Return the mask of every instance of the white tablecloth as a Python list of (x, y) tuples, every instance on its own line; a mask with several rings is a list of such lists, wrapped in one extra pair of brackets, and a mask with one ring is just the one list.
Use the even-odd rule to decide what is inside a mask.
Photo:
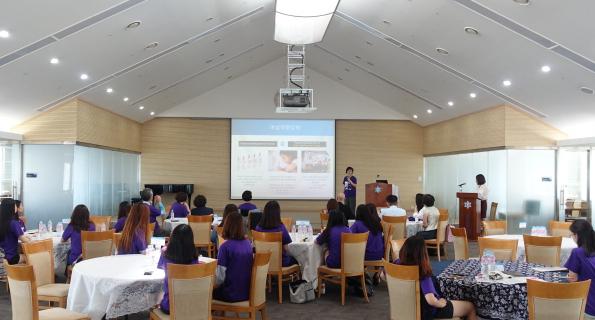
[(301, 242), (294, 241), (288, 245), (288, 254), (294, 257), (298, 262), (302, 271), (302, 279), (312, 283), (316, 286), (317, 284), (317, 268), (323, 264), (323, 248), (314, 242), (315, 237), (311, 241)]
[[(511, 235), (508, 234), (504, 235), (497, 235), (487, 236), (487, 238), (504, 239), (514, 239), (518, 240), (517, 255), (517, 260), (525, 261), (525, 249), (523, 237), (522, 235)], [(572, 249), (576, 248), (577, 246), (575, 242), (571, 238), (563, 237), (562, 240), (560, 255), (560, 262), (562, 266), (566, 263), (571, 253)]]
[[(171, 233), (172, 230), (176, 227), (181, 224), (188, 224), (188, 219), (186, 218), (175, 218), (173, 222), (172, 219), (167, 219), (164, 221), (164, 225), (163, 227), (167, 232)], [(222, 218), (220, 217), (215, 217), (215, 218), (212, 224), (213, 227), (217, 227), (220, 223)]]
[(412, 221), (407, 221), (406, 224), (407, 237), (409, 237), (413, 236), (418, 233), (418, 232), (423, 231), (423, 222), (421, 221), (416, 221), (418, 222)]

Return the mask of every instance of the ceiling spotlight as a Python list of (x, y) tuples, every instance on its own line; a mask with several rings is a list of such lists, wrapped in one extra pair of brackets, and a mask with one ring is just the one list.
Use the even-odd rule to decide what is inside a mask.
[(472, 27), (465, 27), (464, 30), (467, 34), (474, 35), (479, 35), (479, 31), (476, 29)]
[(57, 58), (51, 58), (50, 61), (51, 64), (57, 64), (59, 63), (59, 59)]
[(152, 116), (156, 115), (155, 114), (155, 112), (151, 111), (150, 114)]
[(471, 93), (469, 94), (470, 98), (476, 98), (477, 94), (476, 96), (476, 93)]
[(133, 29), (138, 27), (142, 24), (141, 23), (140, 21), (135, 21), (133, 22), (132, 22), (126, 26), (126, 29)]
[(144, 108), (145, 107), (141, 105), (140, 107), (139, 105), (139, 110), (143, 110)]
[(144, 48), (147, 49), (151, 49), (155, 48), (160, 44), (157, 42), (153, 42), (149, 44)]
[(441, 54), (446, 55), (450, 54), (449, 53), (446, 49), (440, 48), (436, 48), (436, 51)]
[(448, 107), (449, 105), (450, 107), (454, 106), (454, 102), (452, 101), (448, 101), (447, 105), (448, 103)]
[(111, 88), (106, 88), (106, 92), (108, 93), (112, 93), (113, 91), (113, 89)]
[(432, 114), (433, 111), (431, 109), (427, 109), (427, 113), (430, 114)]
[(415, 113), (413, 116), (414, 119), (418, 119), (418, 117)]
[(86, 80), (88, 79), (88, 75), (84, 73), (80, 75), (80, 79), (82, 80)]
[(513, 0), (514, 2), (519, 4), (522, 5), (528, 5), (530, 2), (530, 0)]
[(510, 80), (504, 80), (502, 83), (503, 86), (508, 87), (512, 85), (510, 84), (512, 84)]
[(5, 39), (10, 37), (10, 33), (6, 30), (0, 30), (0, 38), (4, 38)]
[(546, 65), (545, 65), (541, 67), (541, 71), (544, 73), (547, 73), (551, 71), (551, 70), (550, 66)]
[(123, 100), (125, 102), (129, 101), (129, 98), (128, 97), (124, 97)]
[(582, 93), (593, 95), (595, 91), (591, 88), (587, 87), (581, 87), (580, 89)]

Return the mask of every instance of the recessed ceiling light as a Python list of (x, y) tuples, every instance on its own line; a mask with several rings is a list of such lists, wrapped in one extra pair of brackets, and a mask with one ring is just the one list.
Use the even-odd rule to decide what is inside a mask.
[(205, 61), (207, 64), (212, 62), (214, 60), (210, 59)]
[(5, 38), (5, 39), (10, 37), (10, 33), (6, 30), (0, 30), (0, 38)]
[(150, 114), (152, 116), (156, 115), (155, 114), (155, 112), (151, 111)]
[(414, 119), (418, 119), (418, 117), (415, 113), (413, 116)]
[(522, 5), (528, 5), (530, 2), (530, 0), (513, 0), (514, 2), (519, 4)]
[(222, 39), (216, 39), (212, 42), (216, 43), (220, 41)]
[(383, 20), (383, 23), (387, 25), (391, 25), (392, 23), (391, 22), (387, 20)]
[(374, 44), (369, 41), (366, 41), (365, 43), (370, 46), (371, 46), (373, 45)]
[(88, 79), (88, 75), (84, 73), (80, 75), (80, 79), (82, 80), (86, 80)]
[(206, 19), (207, 23), (209, 21), (211, 21), (215, 18), (212, 17), (210, 17)]
[(547, 65), (545, 65), (541, 67), (541, 71), (544, 73), (547, 73), (551, 71), (551, 67)]
[(427, 109), (427, 113), (430, 114), (432, 114), (433, 111), (431, 109)]
[(106, 92), (108, 93), (112, 93), (113, 91), (113, 89), (111, 88), (106, 88)]
[(450, 54), (449, 53), (446, 49), (440, 48), (436, 48), (436, 51), (441, 54), (446, 55)]
[(595, 91), (591, 88), (587, 87), (581, 87), (580, 89), (582, 93), (593, 95)]
[(139, 105), (139, 110), (143, 110), (144, 108), (145, 107), (141, 105), (140, 107)]
[(356, 55), (355, 58), (357, 59), (361, 59), (361, 57)]
[(126, 29), (133, 29), (139, 27), (141, 25), (141, 21), (136, 21), (129, 23), (126, 27)]
[(373, 63), (369, 61), (367, 62), (366, 63), (370, 66), (374, 66), (374, 63)]
[(157, 42), (153, 42), (149, 44), (144, 48), (146, 49), (150, 49), (155, 48), (160, 44)]
[(125, 102), (129, 101), (129, 98), (128, 97), (124, 97), (123, 100)]
[(469, 94), (470, 98), (476, 98), (477, 94), (476, 96), (476, 93), (471, 93)]
[(448, 103), (448, 107), (449, 105), (450, 107), (454, 106), (454, 102), (452, 101), (448, 101), (447, 105)]
[(339, 77), (336, 78), (341, 81), (343, 80), (343, 78)]
[(512, 86), (510, 85), (512, 84), (510, 80), (504, 80), (503, 82), (502, 80), (502, 85), (506, 87)]
[(51, 58), (50, 61), (51, 64), (57, 64), (59, 63), (59, 59), (57, 58)]
[(221, 53), (220, 52), (219, 57), (223, 57), (224, 55), (224, 53)]
[(479, 35), (479, 31), (476, 29), (472, 27), (465, 27), (464, 30), (467, 34), (474, 35)]

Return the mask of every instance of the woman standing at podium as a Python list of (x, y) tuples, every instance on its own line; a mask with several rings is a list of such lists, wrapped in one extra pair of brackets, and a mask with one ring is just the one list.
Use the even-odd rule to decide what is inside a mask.
[(356, 205), (356, 198), (357, 178), (353, 175), (354, 169), (350, 166), (346, 168), (346, 175), (343, 180), (345, 200), (345, 205), (350, 208), (351, 212), (354, 213)]
[(487, 204), (488, 190), (485, 177), (483, 174), (480, 174), (476, 175), (476, 182), (478, 187), (477, 189), (478, 199), (480, 200), (481, 204), (481, 219), (484, 220), (486, 219), (487, 211)]

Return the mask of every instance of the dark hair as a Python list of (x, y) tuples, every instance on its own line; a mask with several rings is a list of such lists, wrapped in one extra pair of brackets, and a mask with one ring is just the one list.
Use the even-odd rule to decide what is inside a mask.
[(321, 242), (319, 243), (323, 244), (328, 242), (329, 241), (331, 229), (338, 226), (342, 227), (346, 227), (346, 222), (344, 214), (341, 211), (337, 210), (332, 210), (327, 214), (329, 214), (329, 218), (326, 227), (320, 236)]
[[(372, 203), (368, 203), (365, 205), (369, 208), (370, 212), (376, 214), (377, 217), (378, 215), (378, 211), (376, 205)], [(380, 220), (379, 216), (378, 219)]]
[(144, 188), (140, 193), (140, 194), (142, 201), (149, 201), (151, 200), (153, 196), (153, 192), (152, 189), (148, 188)]
[(127, 216), (131, 208), (131, 206), (129, 202), (128, 201), (124, 201), (119, 204), (118, 216), (116, 217), (119, 219)]
[(224, 221), (223, 230), (223, 238), (226, 240), (244, 240), (245, 238), (244, 232), (243, 221), (242, 216), (237, 212), (230, 212), (227, 216)]
[(386, 202), (392, 205), (392, 204), (396, 204), (398, 201), (398, 197), (395, 195), (391, 195), (393, 194), (386, 196)]
[(247, 190), (242, 193), (242, 200), (247, 202), (252, 200), (252, 192), (248, 190)]
[(483, 174), (479, 174), (477, 175), (476, 176), (476, 181), (477, 185), (484, 185), (486, 183), (486, 179), (484, 175)]
[(353, 173), (354, 170), (353, 167), (349, 166), (348, 166), (345, 171), (346, 174), (350, 169)]
[(224, 226), (225, 221), (227, 216), (231, 213), (235, 212), (238, 213), (238, 207), (234, 204), (227, 204), (224, 209), (221, 222), (219, 226)]
[(425, 240), (421, 237), (416, 235), (411, 237), (407, 238), (399, 252), (399, 264), (403, 265), (418, 266), (419, 270), (420, 279), (432, 276), (432, 270), (425, 243)]
[(423, 204), (423, 200), (424, 194), (418, 193), (417, 193), (415, 197), (415, 201), (417, 210), (418, 212), (422, 209), (424, 205)]
[(332, 198), (328, 200), (326, 206), (327, 212), (330, 212), (332, 210), (337, 210), (339, 206), (337, 200), (333, 198)]
[(200, 208), (205, 207), (207, 202), (206, 196), (198, 194), (194, 199), (193, 203), (195, 207)]
[(570, 226), (570, 231), (576, 235), (576, 240), (578, 247), (582, 247), (588, 257), (595, 253), (595, 232), (593, 228), (589, 222), (585, 220), (575, 220)]
[(15, 204), (15, 206), (17, 209), (21, 207), (22, 201), (20, 200), (14, 200)]
[(71, 215), (71, 219), (70, 224), (74, 230), (78, 232), (83, 231), (88, 231), (91, 223), (90, 218), (88, 207), (82, 204), (78, 204), (80, 205), (75, 206)]
[(164, 256), (173, 263), (178, 264), (190, 264), (197, 259), (197, 251), (195, 247), (193, 233), (191, 227), (185, 224), (179, 224), (172, 232)]
[(15, 218), (16, 211), (15, 208), (15, 201), (11, 198), (6, 198), (1, 201), (0, 208), (0, 240), (4, 240), (5, 236), (10, 232), (10, 224)]
[(280, 150), (280, 155), (284, 155), (290, 157), (292, 159), (296, 159), (297, 157), (297, 153), (296, 151), (286, 150), (282, 150), (281, 152)]
[(431, 194), (427, 194), (423, 196), (423, 200), (422, 201), (425, 207), (430, 207), (434, 206), (435, 200), (435, 199)]
[(356, 210), (356, 220), (361, 221), (367, 227), (371, 234), (375, 235), (382, 231), (382, 226), (378, 216), (376, 213), (371, 213), (369, 207), (363, 204), (359, 204)]
[(188, 197), (187, 193), (183, 192), (178, 192), (175, 197), (175, 200), (180, 203), (186, 202), (188, 198)]
[(142, 203), (135, 203), (132, 207), (126, 220), (124, 227), (122, 231), (122, 237), (118, 247), (118, 251), (129, 252), (133, 245), (134, 236), (138, 233), (142, 234), (143, 236), (147, 237), (148, 233), (149, 225), (149, 218), (150, 212), (148, 206)]
[(262, 218), (260, 219), (259, 226), (266, 230), (275, 228), (279, 227), (282, 223), (281, 218), (281, 211), (280, 206), (278, 202), (273, 200), (266, 203), (263, 212)]

